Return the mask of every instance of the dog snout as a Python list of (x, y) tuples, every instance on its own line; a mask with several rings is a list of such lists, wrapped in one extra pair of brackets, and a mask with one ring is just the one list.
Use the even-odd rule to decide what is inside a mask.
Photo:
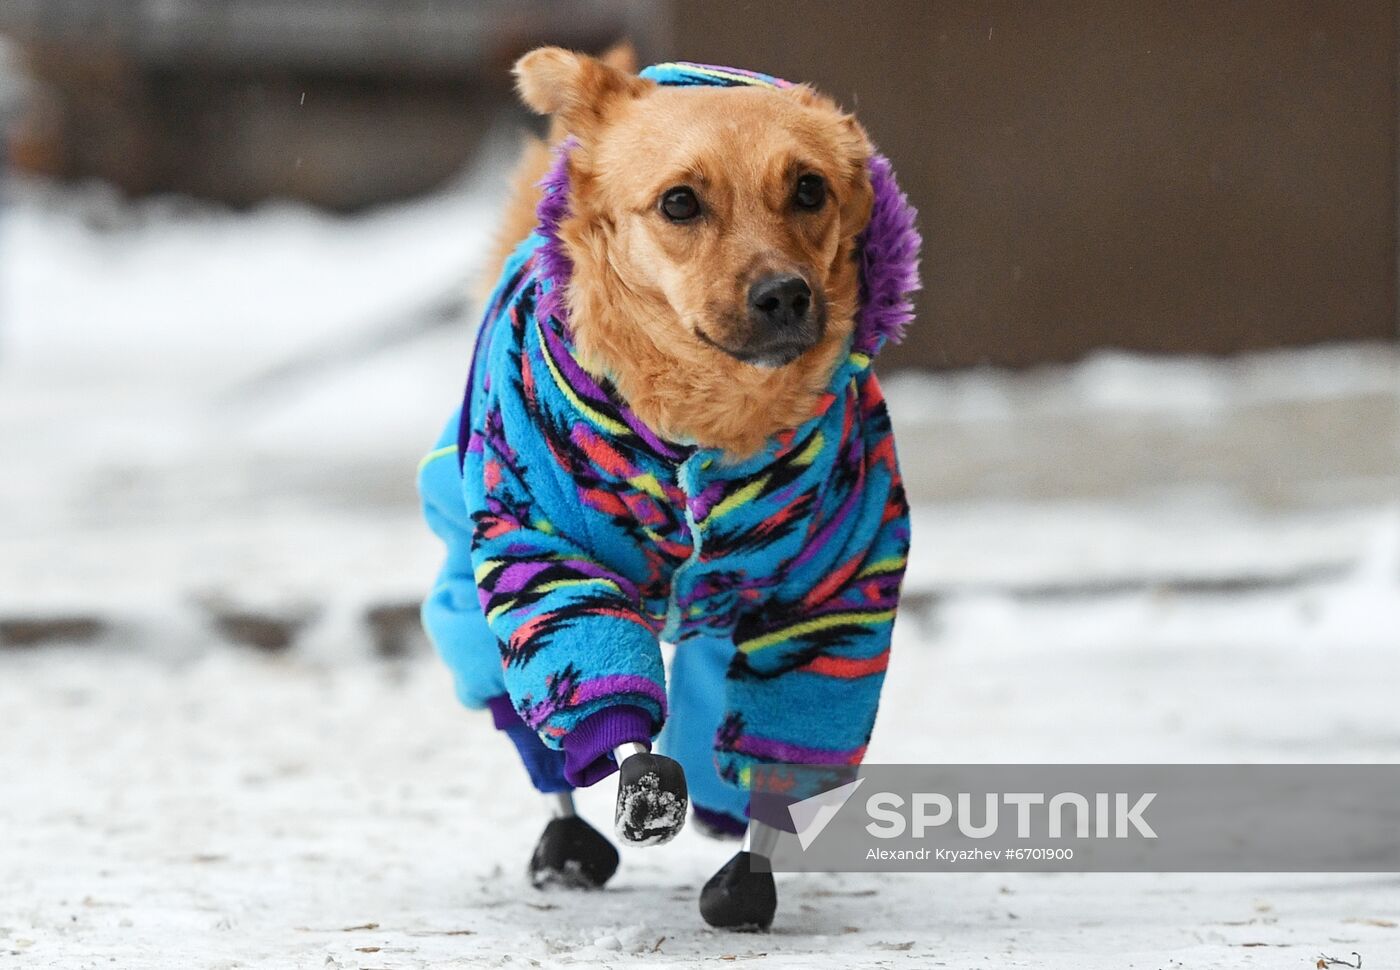
[(757, 322), (776, 329), (790, 328), (806, 320), (812, 301), (812, 292), (807, 282), (798, 275), (787, 274), (768, 276), (755, 282), (749, 289), (748, 302), (751, 317)]

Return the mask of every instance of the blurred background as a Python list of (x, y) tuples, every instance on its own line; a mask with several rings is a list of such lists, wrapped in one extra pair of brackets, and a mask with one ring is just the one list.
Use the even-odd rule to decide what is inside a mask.
[[(595, 51), (628, 36), (646, 61), (676, 57), (744, 65), (813, 83), (859, 114), (917, 204), (926, 241), (917, 326), (885, 358), (913, 494), (931, 521), (914, 575), (930, 593), (973, 586), (1088, 589), (1309, 581), (1353, 566), (1366, 513), (1400, 494), (1400, 421), (1397, 417), (1396, 4), (1389, 0), (1035, 4), (888, 0), (863, 7), (797, 2), (473, 0), (10, 0), (0, 7), (0, 114), (8, 162), (0, 271), (0, 384), (7, 464), (0, 621), (61, 606), (108, 628), (155, 599), (232, 603), (259, 598), (262, 583), (309, 615), (360, 583), (358, 610), (396, 627), (384, 649), (408, 648), (426, 541), (414, 519), (411, 465), (456, 397), (474, 320), (468, 292), (521, 131), (536, 125), (513, 101), (507, 71), (518, 54), (546, 41)], [(290, 645), (292, 630), (256, 636)]]
[[(415, 796), (383, 793), (348, 754), (332, 780), (317, 766), (330, 739), (349, 737), (380, 771), (407, 735), (426, 733), (402, 767), (425, 799), (427, 771), (458, 772), (450, 730), (464, 730), (416, 618), (440, 551), (418, 517), (413, 470), (461, 394), (476, 315), (469, 295), (523, 130), (539, 127), (513, 101), (507, 70), (517, 55), (543, 42), (596, 51), (628, 36), (646, 61), (678, 58), (748, 67), (815, 84), (861, 118), (922, 213), (924, 289), (908, 340), (880, 360), (915, 514), (915, 542), (888, 701), (872, 760), (1394, 760), (1400, 735), (1392, 698), (1400, 670), (1400, 325), (1397, 315), (1397, 96), (1400, 3), (1389, 0), (819, 2), (815, 0), (0, 0), (0, 636), (0, 777), (26, 774), (39, 750), (108, 794), (125, 790), (91, 739), (131, 735), (129, 753), (153, 748), (202, 784), (258, 820), (277, 764), (296, 763), (285, 784), (362, 785), (400, 808)], [(48, 807), (78, 776), (37, 771), (28, 804)], [(384, 682), (407, 685), (422, 721), (380, 709)], [(201, 765), (243, 765), (234, 777), (205, 777)]]

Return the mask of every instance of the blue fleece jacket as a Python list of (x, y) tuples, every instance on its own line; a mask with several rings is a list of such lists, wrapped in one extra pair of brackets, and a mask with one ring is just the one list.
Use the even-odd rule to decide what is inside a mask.
[[(859, 763), (873, 727), (908, 546), (908, 517), (887, 415), (870, 359), (909, 319), (918, 243), (912, 212), (881, 156), (870, 163), (876, 210), (861, 242), (862, 303), (855, 335), (810, 420), (775, 437), (760, 455), (728, 465), (720, 452), (663, 439), (633, 414), (612, 387), (584, 371), (575, 356), (561, 293), (572, 267), (555, 231), (569, 204), (563, 154), (545, 186), (539, 229), (509, 259), (483, 319), (462, 406), (419, 470), (426, 517), (447, 545), (447, 560), (423, 611), (427, 629), (455, 675), (459, 696), (469, 707), (500, 706), (501, 695), (547, 746), (565, 750), (568, 783), (587, 784), (613, 769), (606, 753), (621, 741), (650, 739), (668, 719), (667, 691), (659, 642), (727, 641), (722, 718), (713, 739), (717, 775), (742, 789), (754, 762)], [(661, 65), (643, 74), (671, 84), (783, 84), (761, 74), (695, 65)]]

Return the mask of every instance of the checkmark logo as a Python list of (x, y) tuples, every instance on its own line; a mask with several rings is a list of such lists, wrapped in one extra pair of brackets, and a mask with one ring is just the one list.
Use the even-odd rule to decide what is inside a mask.
[(865, 779), (860, 779), (789, 805), (788, 810), (803, 852), (807, 849), (835, 817)]

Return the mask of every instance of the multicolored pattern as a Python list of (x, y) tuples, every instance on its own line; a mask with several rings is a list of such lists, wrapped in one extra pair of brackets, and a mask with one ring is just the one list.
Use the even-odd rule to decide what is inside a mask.
[(791, 82), (769, 75), (744, 69), (687, 62), (667, 62), (648, 67), (639, 73), (641, 77), (669, 86), (718, 86), (723, 87), (746, 86), (760, 86), (780, 88), (794, 87)]
[[(836, 764), (859, 763), (873, 726), (908, 547), (908, 516), (888, 416), (870, 358), (907, 321), (917, 248), (912, 212), (882, 158), (871, 163), (880, 238), (863, 239), (863, 306), (851, 349), (808, 422), (776, 437), (764, 453), (737, 465), (726, 464), (720, 452), (665, 440), (639, 420), (611, 388), (578, 366), (561, 299), (571, 265), (555, 232), (567, 209), (566, 145), (546, 184), (539, 228), (511, 257), (484, 316), (464, 403), (419, 473), (427, 518), (448, 545), (448, 560), (423, 613), (430, 633), (456, 675), (460, 696), (472, 707), (507, 692), (522, 718), (553, 748), (588, 715), (617, 704), (643, 708), (659, 732), (668, 712), (659, 642), (728, 642), (724, 713), (713, 745), (720, 778), (743, 788), (752, 764), (773, 761)], [(666, 83), (786, 84), (759, 74), (697, 65), (659, 65), (643, 73)]]

